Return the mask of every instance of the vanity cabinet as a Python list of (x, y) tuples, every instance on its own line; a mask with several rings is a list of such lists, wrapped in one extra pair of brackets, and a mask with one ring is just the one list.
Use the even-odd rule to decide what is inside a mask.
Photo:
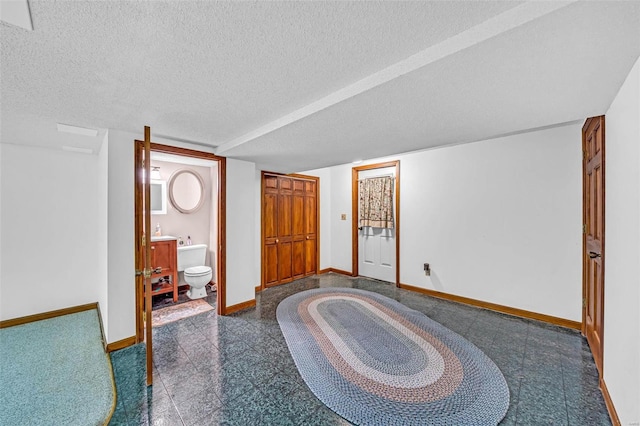
[(152, 294), (154, 295), (172, 292), (173, 301), (177, 303), (178, 295), (178, 283), (177, 260), (177, 242), (174, 238), (173, 240), (157, 241), (152, 241), (151, 244), (152, 286)]

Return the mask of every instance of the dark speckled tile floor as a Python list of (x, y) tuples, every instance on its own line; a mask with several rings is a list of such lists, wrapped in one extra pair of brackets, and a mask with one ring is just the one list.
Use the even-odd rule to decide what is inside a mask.
[[(258, 293), (256, 308), (226, 317), (219, 317), (212, 312), (191, 317), (154, 329), (154, 386), (145, 387), (145, 348), (139, 345), (112, 353), (118, 395), (116, 410), (110, 424), (123, 425), (349, 425), (346, 421), (325, 407), (310, 391), (298, 373), (277, 323), (275, 313), (278, 303), (289, 295), (302, 290), (320, 287), (352, 287), (378, 292), (422, 312), (471, 341), (493, 359), (505, 376), (511, 392), (510, 407), (501, 425), (611, 425), (600, 390), (595, 365), (585, 340), (574, 331), (441, 300), (399, 289), (387, 283), (332, 274), (307, 278)], [(215, 304), (214, 294), (208, 298), (210, 303)]]

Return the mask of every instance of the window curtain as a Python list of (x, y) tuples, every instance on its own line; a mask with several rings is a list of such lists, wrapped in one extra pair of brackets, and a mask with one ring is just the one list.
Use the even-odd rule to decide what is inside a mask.
[(384, 177), (376, 177), (365, 179), (359, 181), (359, 222), (360, 226), (365, 226), (381, 228), (394, 228), (393, 203), (394, 177), (390, 176)]

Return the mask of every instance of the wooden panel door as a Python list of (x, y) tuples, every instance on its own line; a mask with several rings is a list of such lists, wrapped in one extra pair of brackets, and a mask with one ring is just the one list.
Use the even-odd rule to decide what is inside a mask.
[(287, 176), (262, 172), (262, 235), (263, 239), (262, 254), (262, 287), (268, 287), (288, 282), (317, 272), (317, 180), (311, 177), (307, 178), (298, 175)]
[(584, 223), (583, 258), (583, 333), (586, 337), (594, 357), (595, 362), (601, 377), (603, 364), (604, 276), (604, 203), (605, 135), (605, 125), (604, 116), (588, 118), (583, 127), (583, 211)]
[(317, 273), (317, 185), (316, 181), (307, 181), (302, 182), (304, 183), (304, 223), (303, 223), (305, 239), (304, 244), (305, 244), (304, 275), (311, 275)]
[(278, 283), (280, 284), (292, 281), (293, 277), (292, 257), (293, 251), (292, 225), (293, 183), (293, 178), (278, 177), (279, 190), (278, 195), (277, 232), (277, 237), (276, 241), (278, 254)]
[(292, 263), (294, 279), (300, 278), (305, 275), (305, 228), (304, 224), (305, 214), (305, 193), (304, 189), (305, 183), (302, 179), (293, 179), (292, 227), (293, 253)]
[(278, 249), (276, 241), (278, 240), (277, 227), (278, 201), (278, 181), (276, 176), (263, 176), (263, 197), (262, 212), (263, 250), (263, 283), (267, 286), (277, 284), (278, 280)]

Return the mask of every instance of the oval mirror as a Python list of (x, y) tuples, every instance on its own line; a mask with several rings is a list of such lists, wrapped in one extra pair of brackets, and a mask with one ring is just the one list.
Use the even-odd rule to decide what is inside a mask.
[(200, 175), (195, 171), (187, 169), (183, 169), (175, 172), (171, 177), (169, 183), (169, 196), (171, 203), (176, 209), (182, 213), (194, 213), (202, 206), (204, 199), (204, 184)]

